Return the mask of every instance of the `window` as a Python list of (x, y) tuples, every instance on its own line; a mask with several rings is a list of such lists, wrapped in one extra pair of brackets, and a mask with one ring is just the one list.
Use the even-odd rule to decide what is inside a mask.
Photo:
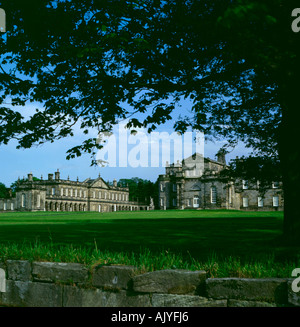
[(177, 187), (175, 183), (173, 185), (173, 192), (176, 192), (177, 191)]
[(248, 207), (248, 198), (244, 197), (243, 198), (243, 207)]
[(199, 196), (194, 196), (193, 201), (193, 206), (195, 207), (199, 207), (200, 203), (200, 201)]
[(242, 188), (245, 189), (243, 190), (248, 189), (248, 181), (247, 180), (243, 180), (242, 183)]
[(278, 207), (279, 205), (279, 197), (277, 196), (273, 196), (273, 207)]
[(3, 210), (6, 211), (7, 209), (7, 203), (5, 201), (4, 204)]
[(65, 195), (64, 194), (64, 190), (65, 189), (61, 188), (61, 196)]
[(70, 189), (70, 194), (71, 198), (73, 195), (73, 191), (74, 190)]
[(229, 190), (229, 204), (233, 203), (232, 202), (232, 188), (230, 185)]
[(75, 197), (78, 197), (78, 190), (76, 188), (74, 192), (75, 193)]
[(79, 196), (82, 197), (82, 190), (79, 191)]
[(160, 185), (160, 191), (163, 192), (164, 191), (162, 182)]
[(24, 208), (26, 205), (26, 198), (25, 194), (22, 194), (21, 202), (21, 206)]
[(68, 189), (65, 189), (65, 195), (68, 196)]
[(114, 200), (114, 193), (112, 193), (112, 200)]
[(52, 188), (52, 193), (51, 193), (53, 197), (55, 194), (55, 188)]
[(13, 212), (14, 208), (14, 203), (11, 203), (11, 209)]
[(173, 202), (173, 206), (177, 206), (177, 201), (175, 197), (172, 202)]
[(85, 190), (84, 192), (84, 198), (88, 197), (87, 196), (87, 192)]
[(99, 191), (99, 199), (101, 199), (101, 191)]
[(37, 207), (40, 207), (40, 201), (41, 203), (40, 198), (40, 194), (37, 194)]
[(263, 198), (262, 197), (258, 197), (258, 207), (263, 207)]
[(104, 197), (106, 200), (107, 198), (107, 192), (105, 192)]
[(187, 199), (187, 206), (190, 207), (191, 205), (191, 199)]
[(96, 193), (97, 192), (93, 191), (93, 198), (96, 198)]
[(216, 204), (217, 200), (217, 195), (216, 186), (212, 186), (211, 189), (211, 202), (212, 204)]

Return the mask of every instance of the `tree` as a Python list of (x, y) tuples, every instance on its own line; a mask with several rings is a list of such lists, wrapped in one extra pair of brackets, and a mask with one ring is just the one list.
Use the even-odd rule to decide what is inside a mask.
[(9, 198), (10, 196), (9, 191), (6, 187), (5, 184), (1, 183), (0, 184), (0, 198)]
[[(16, 192), (18, 191), (20, 185), (24, 184), (24, 183), (28, 182), (28, 178), (21, 178), (23, 179), (19, 179), (12, 183), (10, 187), (12, 194), (12, 196), (16, 196)], [(40, 181), (40, 179), (36, 177), (33, 176), (32, 179), (34, 181)]]
[[(297, 1), (269, 0), (211, 0), (161, 1), (157, 0), (131, 1), (94, 0), (90, 1), (29, 1), (11, 0), (0, 4), (6, 11), (8, 22), (6, 38), (1, 39), (0, 100), (3, 104), (10, 97), (13, 105), (25, 105), (29, 100), (43, 103), (43, 110), (38, 110), (31, 118), (23, 118), (20, 112), (5, 106), (0, 107), (0, 142), (6, 144), (12, 139), (17, 139), (20, 147), (25, 148), (73, 135), (74, 124), (78, 124), (87, 135), (90, 128), (96, 128), (100, 131), (108, 131), (121, 119), (130, 118), (129, 127), (147, 127), (150, 132), (158, 125), (172, 118), (172, 111), (182, 98), (191, 99), (191, 115), (184, 115), (175, 124), (174, 129), (182, 132), (191, 127), (212, 136), (226, 138), (228, 143), (225, 149), (230, 149), (240, 140), (253, 149), (253, 156), (279, 162), (285, 193), (284, 234), (294, 241), (300, 238), (300, 212), (297, 207), (299, 178), (297, 165), (300, 158), (300, 151), (295, 145), (299, 139), (298, 122), (294, 115), (294, 105), (297, 95), (299, 64), (299, 55), (295, 49), (300, 37), (291, 30), (292, 10), (297, 7)], [(85, 151), (92, 154), (101, 147), (95, 138), (90, 139), (68, 151), (68, 158), (79, 156)]]
[(137, 201), (143, 203), (149, 204), (150, 202), (150, 198), (153, 198), (155, 207), (157, 207), (158, 201), (158, 183), (157, 181), (154, 183), (149, 180), (145, 180), (137, 177), (129, 179), (121, 179), (119, 180), (119, 184), (123, 187), (129, 187), (129, 200), (132, 201)]

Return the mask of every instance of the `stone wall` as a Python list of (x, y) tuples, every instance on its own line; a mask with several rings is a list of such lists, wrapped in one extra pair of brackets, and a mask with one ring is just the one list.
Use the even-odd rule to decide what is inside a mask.
[(207, 278), (205, 271), (169, 270), (164, 270), (140, 274), (134, 267), (118, 265), (99, 265), (90, 269), (81, 264), (67, 263), (33, 262), (18, 260), (8, 260), (4, 263), (0, 263), (0, 268), (6, 272), (6, 292), (0, 293), (0, 306), (33, 307), (267, 307), (300, 306), (300, 293), (293, 292), (291, 287), (293, 279), (281, 279), (277, 278), (261, 279), (231, 278)]

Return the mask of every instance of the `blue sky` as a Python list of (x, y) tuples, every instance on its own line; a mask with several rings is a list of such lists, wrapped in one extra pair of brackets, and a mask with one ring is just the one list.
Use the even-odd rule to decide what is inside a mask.
[[(72, 147), (80, 144), (86, 138), (78, 127), (75, 131), (74, 137), (70, 137), (51, 143), (47, 143), (38, 147), (33, 147), (29, 149), (16, 149), (17, 141), (12, 141), (7, 145), (0, 145), (1, 166), (0, 181), (8, 187), (19, 178), (27, 177), (28, 173), (32, 172), (34, 176), (40, 178), (42, 174), (44, 179), (48, 178), (48, 173), (53, 173), (58, 169), (60, 170), (62, 179), (67, 179), (69, 175), (70, 180), (77, 180), (77, 176), (81, 182), (87, 178), (97, 178), (100, 172), (102, 178), (106, 181), (112, 181), (115, 177), (116, 179), (137, 177), (150, 180), (155, 182), (159, 174), (164, 174), (164, 168), (162, 164), (158, 167), (127, 167), (94, 167), (90, 167), (91, 160), (90, 155), (86, 154), (76, 159), (66, 160), (66, 151)], [(204, 145), (204, 156), (215, 160), (215, 154), (225, 142), (217, 142), (215, 143), (209, 142)], [(240, 145), (233, 151), (227, 155), (227, 162), (233, 158), (247, 154), (249, 150), (245, 149), (244, 145)], [(170, 134), (173, 132), (172, 127), (174, 121), (170, 121), (164, 125), (159, 127), (158, 132), (166, 132)], [(26, 116), (33, 112), (35, 105), (30, 107), (19, 109), (23, 111), (26, 110)], [(177, 111), (182, 113), (183, 107)], [(91, 133), (95, 135), (87, 135), (96, 137), (96, 133)], [(175, 111), (174, 116), (176, 119), (176, 113)], [(127, 151), (130, 152), (130, 146)]]

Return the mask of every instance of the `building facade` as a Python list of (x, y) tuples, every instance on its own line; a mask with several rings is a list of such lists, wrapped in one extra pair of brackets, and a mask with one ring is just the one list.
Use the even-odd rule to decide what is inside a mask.
[(283, 192), (280, 183), (274, 181), (270, 187), (262, 193), (258, 181), (252, 184), (245, 180), (239, 179), (233, 180), (221, 174), (222, 170), (228, 167), (226, 164), (225, 155), (219, 154), (217, 160), (213, 160), (196, 153), (180, 162), (166, 165), (165, 174), (159, 176), (159, 207), (164, 210), (169, 209), (227, 209), (264, 211), (283, 210)]
[(150, 205), (142, 204), (135, 202), (129, 201), (129, 188), (119, 187), (116, 180), (113, 181), (113, 185), (108, 185), (100, 176), (96, 179), (87, 179), (82, 182), (76, 181), (64, 180), (60, 178), (60, 172), (58, 171), (53, 174), (48, 174), (48, 180), (34, 180), (32, 173), (28, 174), (28, 180), (21, 183), (16, 193), (16, 196), (9, 199), (0, 199), (0, 211), (92, 211), (101, 212), (124, 211), (151, 210)]

